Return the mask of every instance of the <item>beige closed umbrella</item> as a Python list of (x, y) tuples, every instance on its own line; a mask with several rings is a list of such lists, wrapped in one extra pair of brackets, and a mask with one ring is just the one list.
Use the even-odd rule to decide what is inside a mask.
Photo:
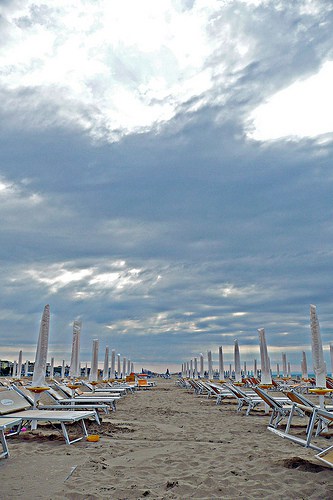
[(310, 304), (310, 320), (312, 343), (312, 352), (313, 366), (316, 379), (316, 387), (326, 388), (326, 363), (325, 365), (320, 329), (318, 317), (317, 318), (316, 306)]
[(262, 329), (258, 329), (260, 348), (261, 370), (261, 384), (266, 385), (272, 385), (272, 380), (270, 368), (270, 363), (269, 359), (267, 346), (265, 332), (264, 328), (260, 328)]

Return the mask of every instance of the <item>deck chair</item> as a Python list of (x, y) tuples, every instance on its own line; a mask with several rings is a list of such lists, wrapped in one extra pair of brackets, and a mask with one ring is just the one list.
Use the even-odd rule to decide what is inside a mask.
[(11, 429), (14, 427), (18, 428), (13, 433), (12, 431), (11, 435), (14, 435), (19, 433), (21, 429), (22, 423), (22, 419), (20, 418), (4, 417), (0, 419), (0, 443), (2, 447), (2, 451), (0, 453), (0, 458), (8, 458), (9, 454), (8, 445), (7, 445), (5, 432), (7, 429)]
[(208, 398), (212, 397), (216, 397), (216, 403), (217, 405), (222, 403), (223, 399), (228, 398), (233, 398), (233, 394), (232, 393), (229, 389), (227, 385), (228, 384), (223, 385), (219, 385), (212, 382), (205, 382), (201, 381), (210, 392), (209, 392), (207, 396)]
[[(313, 434), (316, 424), (321, 420), (323, 420), (331, 426), (333, 423), (333, 413), (319, 408), (313, 408), (311, 412), (310, 422), (308, 426), (305, 439), (298, 436), (292, 436), (288, 431), (283, 432), (277, 429), (267, 428), (272, 432), (280, 437), (291, 440), (293, 442), (301, 445), (307, 448), (311, 448), (320, 452), (328, 451), (326, 449), (322, 448), (317, 445), (312, 443)], [(301, 406), (294, 404), (305, 411), (305, 407)], [(314, 436), (318, 436), (318, 432), (316, 432)]]
[[(110, 406), (106, 404), (78, 404), (72, 403), (72, 400), (67, 401), (66, 399), (57, 399), (57, 396), (52, 395), (55, 393), (59, 394), (51, 388), (45, 391), (51, 400), (54, 401), (54, 404), (41, 404), (39, 399), (37, 406), (38, 409), (44, 409), (50, 410), (54, 409), (61, 410), (59, 409), (68, 410), (91, 410), (95, 411), (96, 415), (96, 420), (100, 425), (100, 418), (99, 420), (98, 410), (104, 411), (108, 415)], [(20, 394), (29, 402), (32, 407), (34, 406), (34, 400), (30, 392), (24, 387), (18, 387), (14, 384), (10, 387)]]
[[(119, 399), (120, 399), (120, 392), (118, 391), (110, 393), (108, 390), (98, 391), (92, 392), (92, 390), (83, 391), (81, 388), (76, 388), (74, 391), (74, 397), (82, 396), (83, 397), (97, 397), (96, 392), (98, 392), (98, 396), (109, 397), (113, 397)], [(71, 398), (73, 397), (73, 393), (72, 389), (65, 384), (57, 381), (55, 379), (54, 383), (54, 387), (55, 386), (67, 397)]]
[[(95, 387), (95, 388), (89, 383), (85, 381), (82, 381), (82, 385), (89, 389), (90, 390), (82, 393), (90, 395), (98, 393), (103, 393), (118, 396), (125, 396), (127, 392), (127, 388), (115, 387), (111, 387), (110, 385), (106, 385), (106, 386), (101, 388), (99, 387)], [(78, 394), (80, 394), (80, 391), (78, 391)]]
[(285, 404), (285, 402), (277, 399), (270, 395), (262, 389), (259, 386), (253, 387), (254, 392), (261, 398), (272, 411), (268, 427), (277, 428), (281, 421), (285, 418), (289, 417), (291, 411), (296, 412), (300, 416), (304, 416), (304, 413), (293, 404)]
[(69, 404), (102, 404), (108, 404), (114, 412), (116, 409), (116, 402), (121, 398), (118, 396), (111, 395), (103, 393), (93, 394), (86, 396), (87, 392), (83, 395), (77, 394), (74, 398), (71, 396), (70, 391), (68, 387), (57, 383), (56, 386), (59, 389), (52, 394), (58, 393), (58, 400), (60, 401), (61, 399)]
[[(77, 411), (55, 410), (47, 410), (31, 409), (30, 404), (22, 395), (13, 390), (0, 391), (0, 424), (3, 418), (7, 418), (20, 419), (24, 422), (30, 423), (47, 422), (59, 424), (60, 423), (64, 438), (67, 444), (71, 444), (82, 439), (88, 435), (85, 423), (85, 420), (89, 418), (96, 420), (96, 411)], [(79, 437), (74, 439), (70, 439), (66, 425), (77, 422), (80, 426), (83, 434)]]
[(248, 416), (251, 410), (255, 409), (259, 405), (263, 403), (263, 399), (256, 394), (247, 393), (238, 387), (231, 384), (227, 384), (226, 386), (236, 399), (237, 401), (237, 411), (240, 412), (243, 408), (247, 406), (246, 415)]

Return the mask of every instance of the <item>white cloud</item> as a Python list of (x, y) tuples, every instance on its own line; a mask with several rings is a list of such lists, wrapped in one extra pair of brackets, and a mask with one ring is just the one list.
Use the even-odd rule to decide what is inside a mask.
[(295, 82), (287, 88), (280, 91), (272, 96), (264, 103), (255, 109), (250, 116), (251, 128), (248, 133), (249, 138), (261, 141), (265, 141), (279, 139), (284, 137), (295, 138), (313, 137), (333, 132), (333, 97), (332, 93), (333, 83), (333, 60), (324, 64), (318, 73), (306, 79)]
[[(103, 0), (96, 2), (58, 2), (56, 7), (46, 5), (40, 1), (29, 1), (7, 13), (7, 37), (0, 58), (0, 65), (3, 70), (0, 85), (7, 93), (15, 93), (29, 89), (34, 94), (14, 103), (18, 109), (26, 109), (51, 104), (58, 112), (52, 116), (52, 122), (74, 123), (84, 129), (89, 130), (93, 137), (106, 136), (111, 139), (134, 130), (141, 130), (170, 119), (176, 112), (178, 104), (209, 89), (212, 83), (210, 71), (204, 69), (204, 62), (213, 49), (206, 30), (210, 15), (218, 8), (218, 3), (203, 2), (192, 10), (182, 9), (182, 4), (168, 1), (158, 2), (150, 0), (139, 2), (128, 0), (116, 3)], [(13, 99), (9, 99), (7, 109), (13, 108)], [(39, 125), (45, 118), (41, 113), (39, 118)]]

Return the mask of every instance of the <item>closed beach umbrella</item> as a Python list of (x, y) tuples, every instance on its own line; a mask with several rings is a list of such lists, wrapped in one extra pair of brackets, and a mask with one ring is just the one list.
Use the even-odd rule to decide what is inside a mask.
[(279, 379), (280, 375), (280, 370), (279, 363), (277, 363), (277, 376)]
[(333, 378), (333, 343), (330, 343), (330, 353), (331, 369), (331, 375)]
[(116, 354), (114, 349), (112, 349), (111, 354), (111, 370), (110, 377), (111, 379), (115, 379), (115, 358)]
[(288, 373), (287, 372), (287, 362), (286, 353), (282, 353), (282, 363), (283, 377), (287, 377)]
[(197, 379), (198, 377), (198, 361), (196, 356), (194, 359), (194, 378)]
[(127, 362), (126, 357), (123, 357), (123, 365), (122, 374), (122, 378), (125, 378), (126, 376), (126, 372)]
[(257, 359), (254, 359), (254, 377), (257, 377), (258, 376), (257, 363)]
[(307, 362), (306, 355), (305, 351), (302, 351), (302, 358), (301, 367), (302, 375), (302, 379), (308, 379), (308, 373)]
[(61, 379), (64, 379), (65, 377), (65, 360), (62, 361), (61, 372)]
[(50, 378), (53, 379), (54, 375), (54, 357), (51, 358), (50, 371)]
[(235, 338), (234, 345), (234, 354), (235, 374), (235, 381), (237, 382), (241, 382), (242, 380), (241, 372), (240, 355), (239, 347), (237, 338), (236, 340)]
[(312, 352), (313, 366), (316, 379), (316, 386), (324, 388), (326, 387), (326, 363), (325, 365), (323, 350), (321, 337), (319, 323), (316, 310), (316, 306), (310, 304), (310, 321), (312, 340)]
[(272, 383), (272, 379), (271, 375), (269, 358), (268, 353), (264, 327), (260, 329), (258, 329), (260, 346), (261, 369), (261, 383), (264, 384), (271, 385)]
[(32, 387), (47, 387), (45, 382), (46, 368), (49, 335), (50, 313), (50, 309), (49, 305), (45, 305), (41, 321), (37, 346), (35, 360), (32, 382)]
[(22, 367), (22, 350), (20, 350), (19, 353), (17, 369), (17, 376), (20, 380), (21, 377)]
[(222, 346), (219, 346), (219, 380), (223, 380), (224, 378), (224, 370), (223, 353)]
[(207, 352), (208, 364), (208, 380), (213, 379), (213, 368), (212, 359), (212, 355), (211, 351), (209, 351)]
[(79, 361), (80, 342), (81, 326), (81, 322), (77, 321), (73, 321), (73, 326), (72, 349), (69, 374), (70, 378), (76, 378), (80, 377), (80, 370), (79, 366), (80, 360)]
[(204, 358), (202, 353), (200, 353), (200, 377), (203, 378), (204, 376)]
[(89, 379), (90, 382), (97, 382), (98, 380), (98, 358), (99, 342), (98, 338), (93, 340), (92, 351), (92, 358), (90, 374)]
[(13, 364), (13, 368), (12, 375), (13, 377), (17, 378), (17, 361), (15, 360)]
[(105, 353), (104, 361), (103, 374), (103, 380), (107, 380), (108, 379), (109, 363), (109, 348), (110, 347), (106, 346)]
[(118, 379), (121, 378), (121, 363), (120, 354), (117, 354), (117, 377)]

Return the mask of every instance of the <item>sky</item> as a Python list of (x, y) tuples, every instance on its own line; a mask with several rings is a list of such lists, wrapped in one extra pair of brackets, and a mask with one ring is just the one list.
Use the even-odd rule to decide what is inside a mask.
[(70, 360), (73, 320), (82, 320), (81, 362), (91, 361), (92, 339), (99, 338), (101, 365), (106, 345), (135, 362), (136, 369), (177, 370), (182, 363), (211, 350), (217, 367), (219, 345), (223, 346), (225, 364), (233, 359), (234, 339), (238, 339), (242, 361), (250, 368), (259, 356), (258, 328), (264, 328), (272, 367), (281, 362), (283, 351), (294, 369), (299, 369), (303, 349), (311, 366), (310, 304), (316, 304), (327, 363), (333, 335), (333, 160), (333, 4), (324, 0), (218, 0), (58, 0), (51, 3), (38, 0), (0, 0), (0, 255), (2, 276), (0, 282), (0, 359), (17, 359), (20, 348), (24, 359), (34, 359), (43, 306), (50, 303), (51, 317), (49, 353), (59, 363)]

